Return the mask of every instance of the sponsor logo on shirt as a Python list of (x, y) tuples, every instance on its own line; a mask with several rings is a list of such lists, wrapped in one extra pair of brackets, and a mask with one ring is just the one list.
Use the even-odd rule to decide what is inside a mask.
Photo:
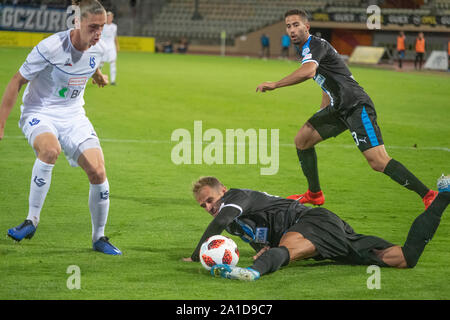
[(87, 77), (77, 77), (73, 78), (70, 78), (69, 81), (68, 85), (71, 86), (85, 86), (88, 79)]
[(62, 89), (58, 90), (57, 95), (61, 98), (66, 98), (69, 90), (67, 87), (63, 87), (65, 88), (60, 88)]

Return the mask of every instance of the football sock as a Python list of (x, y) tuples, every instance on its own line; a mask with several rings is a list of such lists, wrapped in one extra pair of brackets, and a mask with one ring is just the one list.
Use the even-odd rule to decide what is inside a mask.
[(104, 236), (104, 232), (109, 210), (109, 184), (107, 179), (103, 184), (96, 185), (90, 184), (89, 201), (89, 207), (91, 215), (92, 227), (92, 236), (93, 242)]
[(117, 70), (116, 63), (115, 61), (110, 63), (110, 69), (111, 83), (115, 83), (116, 82), (116, 78)]
[(388, 175), (390, 178), (406, 188), (415, 192), (422, 198), (429, 192), (429, 188), (427, 187), (404, 166), (396, 160), (392, 159), (387, 165), (384, 171), (384, 174)]
[(406, 241), (402, 249), (408, 267), (413, 268), (417, 263), (426, 245), (433, 237), (440, 223), (442, 214), (450, 202), (450, 192), (444, 192), (439, 194), (427, 210), (417, 217), (413, 223), (410, 230)]
[(40, 214), (48, 192), (50, 187), (51, 182), (52, 172), (54, 165), (45, 163), (38, 159), (37, 158), (33, 167), (30, 187), (29, 202), (29, 210), (27, 220), (31, 220), (36, 228), (40, 219)]
[(253, 264), (250, 268), (251, 268), (259, 272), (261, 276), (276, 271), (282, 267), (288, 265), (290, 260), (290, 256), (289, 252), (287, 248), (283, 246), (280, 247), (272, 248), (262, 254), (259, 258), (255, 260)]
[(304, 174), (308, 182), (309, 190), (314, 193), (321, 191), (319, 180), (317, 161), (317, 157), (316, 152), (314, 147), (306, 150), (297, 149), (297, 154)]

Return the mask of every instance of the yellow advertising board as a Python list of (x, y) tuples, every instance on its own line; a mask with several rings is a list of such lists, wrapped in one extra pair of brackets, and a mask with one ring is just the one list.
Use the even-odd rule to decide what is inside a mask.
[(381, 47), (361, 46), (357, 46), (349, 59), (350, 64), (351, 63), (374, 64), (378, 64), (378, 63), (382, 57), (385, 51), (385, 48)]
[[(18, 31), (0, 31), (0, 47), (32, 47), (36, 46), (39, 42), (51, 35), (50, 33), (16, 32)], [(125, 37), (120, 36), (119, 39), (120, 51), (135, 51), (155, 53), (155, 38), (137, 37)]]

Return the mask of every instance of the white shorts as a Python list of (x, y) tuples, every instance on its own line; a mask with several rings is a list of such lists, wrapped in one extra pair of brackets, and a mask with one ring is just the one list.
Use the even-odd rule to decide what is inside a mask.
[(104, 62), (108, 63), (115, 62), (117, 59), (117, 52), (115, 48), (111, 48), (113, 49), (108, 49), (108, 50), (105, 55), (105, 60)]
[(56, 136), (69, 163), (73, 167), (78, 167), (78, 158), (85, 150), (95, 148), (101, 149), (100, 143), (96, 133), (91, 123), (87, 117), (83, 115), (81, 115), (69, 120), (62, 120), (53, 118), (46, 115), (36, 114), (23, 116), (18, 124), (33, 149), (34, 149), (34, 141), (37, 136), (43, 133), (51, 133)]

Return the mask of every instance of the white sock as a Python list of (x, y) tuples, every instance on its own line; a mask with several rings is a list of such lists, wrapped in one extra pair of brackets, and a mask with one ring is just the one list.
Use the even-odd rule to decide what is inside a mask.
[(116, 62), (114, 61), (110, 63), (110, 71), (111, 79), (111, 83), (115, 83), (116, 81), (116, 77), (117, 71)]
[(103, 184), (97, 185), (90, 184), (89, 201), (89, 206), (91, 214), (92, 228), (92, 236), (93, 242), (104, 236), (104, 232), (109, 210), (109, 184), (107, 179)]
[(29, 211), (27, 219), (32, 221), (35, 228), (39, 223), (40, 219), (40, 215), (45, 199), (49, 190), (51, 182), (52, 171), (55, 165), (47, 164), (38, 159), (36, 159), (32, 172), (31, 185), (30, 183), (29, 206)]

